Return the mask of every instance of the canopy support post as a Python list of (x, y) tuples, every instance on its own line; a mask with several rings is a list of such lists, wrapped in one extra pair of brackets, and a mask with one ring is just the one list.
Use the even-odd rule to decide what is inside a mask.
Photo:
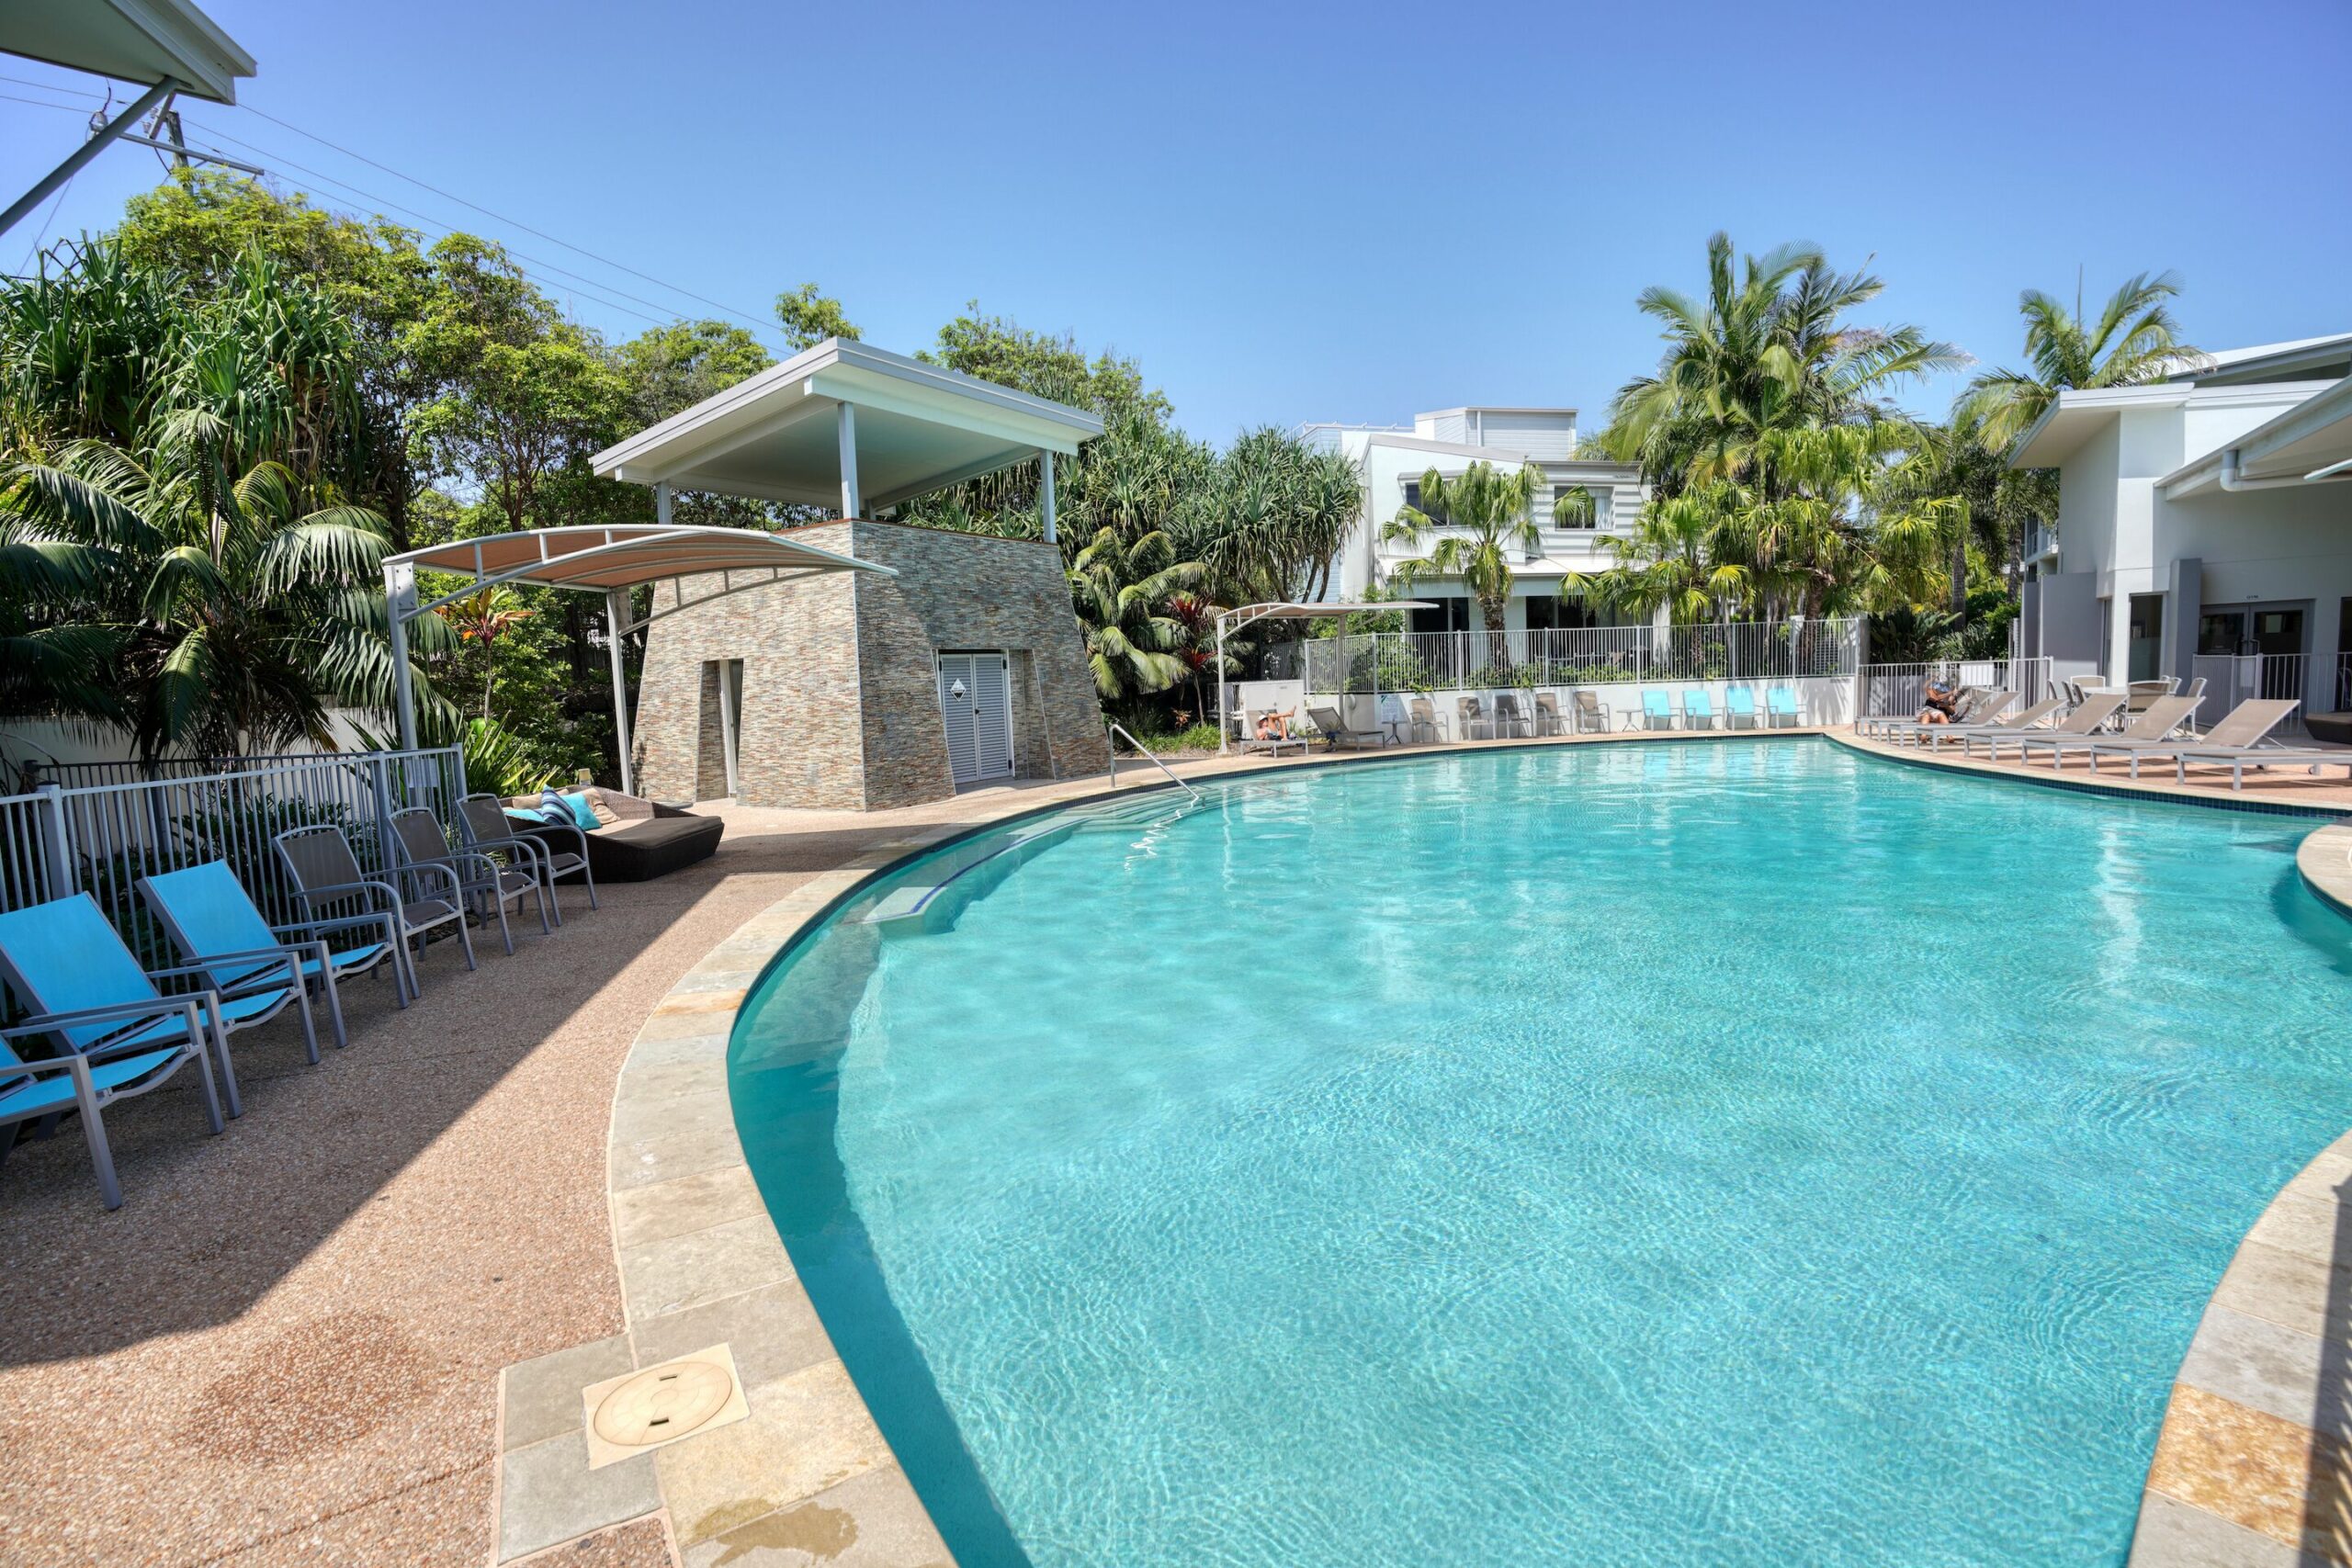
[(1226, 669), (1224, 648), (1227, 626), (1227, 615), (1221, 613), (1216, 619), (1216, 674), (1217, 682), (1218, 703), (1219, 755), (1227, 755), (1229, 722), (1227, 712)]
[(843, 400), (836, 405), (841, 486), (841, 513), (843, 519), (856, 518), (862, 513), (862, 499), (856, 464), (854, 406)]
[(657, 521), (661, 525), (671, 525), (673, 519), (672, 494), (668, 482), (656, 482), (653, 487)]
[(1050, 449), (1039, 449), (1041, 476), (1040, 506), (1044, 542), (1050, 544), (1057, 543), (1055, 455)]
[(630, 730), (624, 660), (624, 641), (630, 611), (630, 591), (625, 587), (607, 591), (608, 645), (622, 795), (635, 795)]
[(418, 746), (407, 623), (416, 612), (416, 595), (413, 569), (406, 564), (388, 564), (384, 569), (385, 592), (389, 637), (393, 671), (395, 714), (399, 741), (402, 750), (415, 750)]

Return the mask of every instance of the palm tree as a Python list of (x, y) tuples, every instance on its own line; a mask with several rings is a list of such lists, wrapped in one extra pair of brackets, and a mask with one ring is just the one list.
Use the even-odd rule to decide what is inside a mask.
[(1648, 288), (1638, 299), (1638, 308), (1662, 323), (1667, 345), (1657, 375), (1634, 378), (1619, 390), (1598, 446), (1621, 459), (1642, 461), (1661, 493), (1743, 476), (1753, 457), (1756, 439), (1767, 430), (1883, 421), (1899, 417), (1886, 398), (1895, 383), (1966, 363), (1966, 355), (1907, 324), (1874, 329), (1849, 324), (1844, 316), (1879, 295), (1884, 283), (1868, 272), (1836, 273), (1815, 247), (1792, 243), (1735, 264), (1731, 240), (1720, 231), (1708, 241), (1708, 287), (1703, 300), (1664, 287)]
[(1383, 529), (1382, 539), (1419, 547), (1442, 530), (1460, 530), (1439, 536), (1422, 557), (1399, 563), (1393, 575), (1408, 592), (1419, 576), (1432, 574), (1459, 578), (1479, 604), (1487, 631), (1500, 634), (1515, 579), (1509, 557), (1511, 547), (1531, 554), (1541, 541), (1532, 513), (1533, 498), (1548, 481), (1542, 469), (1532, 463), (1507, 473), (1484, 461), (1475, 461), (1460, 478), (1449, 481), (1432, 467), (1420, 479), (1420, 507), (1404, 506)]
[(62, 716), (129, 728), (143, 761), (178, 750), (221, 756), (277, 748), (300, 738), (330, 746), (325, 698), (389, 707), (394, 683), (378, 568), (391, 547), (385, 520), (366, 509), (334, 503), (305, 509), (288, 470), (272, 460), (237, 468), (221, 421), (203, 411), (180, 410), (141, 454), (96, 442), (74, 443), (52, 462), (19, 461), (0, 480), (0, 531), (56, 564), (48, 595), (27, 600), (9, 595), (9, 617), (107, 651), (104, 701), (89, 701), (71, 680), (50, 685), (39, 705)]
[(2169, 273), (2134, 275), (2109, 297), (2095, 323), (2084, 323), (2059, 300), (2041, 290), (2025, 290), (2018, 299), (2026, 327), (2025, 350), (2030, 370), (1998, 368), (1975, 377), (1955, 408), (1954, 420), (1991, 451), (2004, 454), (2041, 417), (2061, 390), (2133, 386), (2210, 363), (2209, 356), (2183, 341), (2168, 303), (2180, 291), (2177, 278)]
[(1074, 607), (1080, 623), (1099, 694), (1107, 701), (1124, 701), (1166, 689), (1184, 674), (1184, 665), (1172, 650), (1182, 641), (1182, 627), (1166, 609), (1172, 595), (1197, 583), (1205, 570), (1198, 561), (1178, 561), (1168, 535), (1156, 529), (1128, 542), (1114, 527), (1103, 526), (1076, 556), (1068, 572)]
[(437, 613), (456, 629), (461, 641), (479, 642), (484, 654), (484, 689), (481, 718), (492, 718), (492, 696), (495, 675), (495, 642), (535, 613), (522, 606), (518, 595), (505, 587), (485, 588), (441, 607)]

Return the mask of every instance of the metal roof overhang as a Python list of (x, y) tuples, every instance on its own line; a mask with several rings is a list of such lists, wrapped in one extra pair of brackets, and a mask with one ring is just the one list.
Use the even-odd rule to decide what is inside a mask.
[(2277, 415), (2233, 441), (2162, 477), (2156, 483), (2166, 499), (2177, 499), (2220, 486), (2227, 452), (2236, 451), (2239, 480), (2267, 488), (2306, 481), (2319, 483), (2352, 479), (2352, 378)]
[(0, 51), (124, 82), (153, 85), (171, 79), (186, 95), (233, 105), (236, 79), (255, 75), (257, 62), (202, 12), (184, 0), (0, 0)]
[(628, 482), (808, 504), (835, 504), (842, 496), (839, 409), (853, 409), (858, 495), (867, 508), (880, 508), (1030, 459), (1043, 450), (1069, 456), (1103, 429), (1102, 421), (1090, 413), (860, 343), (831, 338), (593, 457), (595, 473)]

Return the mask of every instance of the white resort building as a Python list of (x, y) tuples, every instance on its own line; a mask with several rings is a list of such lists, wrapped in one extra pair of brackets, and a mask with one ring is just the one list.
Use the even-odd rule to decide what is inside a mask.
[(2208, 681), (2204, 712), (2210, 718), (2246, 695), (2301, 699), (2311, 713), (2352, 707), (2344, 673), (2352, 659), (2352, 333), (2215, 353), (2211, 366), (2142, 387), (2064, 391), (2022, 440), (2011, 466), (2060, 470), (2058, 531), (2028, 537), (2018, 652), (2052, 658), (2053, 673)]
[[(1385, 584), (1398, 564), (1427, 554), (1434, 539), (1417, 544), (1382, 541), (1382, 531), (1404, 505), (1420, 506), (1420, 480), (1430, 468), (1452, 479), (1480, 460), (1509, 469), (1532, 462), (1544, 471), (1550, 490), (1537, 498), (1540, 545), (1514, 564), (1515, 584), (1505, 624), (1510, 630), (1570, 628), (1614, 623), (1559, 593), (1563, 574), (1601, 570), (1611, 563), (1599, 541), (1628, 526), (1645, 497), (1636, 464), (1578, 458), (1577, 412), (1574, 408), (1458, 407), (1417, 414), (1411, 426), (1306, 425), (1301, 434), (1336, 447), (1355, 459), (1363, 476), (1363, 500), (1356, 525), (1342, 548), (1332, 591), (1338, 598), (1359, 599), (1369, 587)], [(1438, 606), (1411, 613), (1414, 632), (1464, 631), (1481, 626), (1475, 604), (1458, 581), (1428, 575), (1415, 582), (1412, 596)], [(1592, 499), (1589, 523), (1569, 528), (1554, 525), (1553, 504), (1562, 493), (1580, 485)]]

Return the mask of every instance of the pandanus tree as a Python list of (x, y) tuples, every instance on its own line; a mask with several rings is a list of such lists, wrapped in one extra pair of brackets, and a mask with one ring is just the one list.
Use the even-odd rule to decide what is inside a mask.
[(1501, 634), (1515, 578), (1510, 558), (1532, 554), (1541, 539), (1532, 510), (1535, 497), (1547, 481), (1542, 470), (1531, 463), (1512, 471), (1478, 460), (1452, 480), (1431, 468), (1420, 479), (1420, 507), (1404, 506), (1383, 529), (1383, 539), (1426, 550), (1422, 556), (1399, 563), (1392, 575), (1407, 592), (1423, 576), (1458, 577), (1479, 606), (1487, 631)]
[(1172, 596), (1199, 583), (1204, 570), (1199, 561), (1179, 561), (1168, 535), (1156, 529), (1129, 541), (1112, 527), (1102, 527), (1077, 555), (1067, 572), (1074, 606), (1080, 620), (1099, 695), (1116, 704), (1166, 689), (1184, 674), (1184, 665), (1174, 650), (1182, 641), (1182, 626), (1167, 609)]

